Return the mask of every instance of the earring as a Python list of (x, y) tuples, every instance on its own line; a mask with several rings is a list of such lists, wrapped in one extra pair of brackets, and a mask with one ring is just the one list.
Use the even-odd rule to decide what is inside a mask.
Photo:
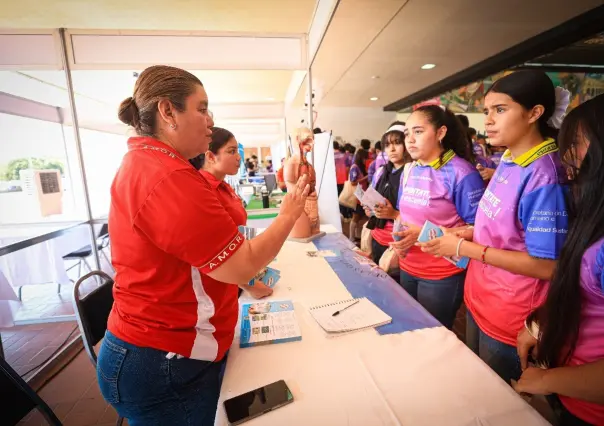
[(175, 124), (171, 124), (170, 127), (172, 129), (176, 129), (176, 125)]

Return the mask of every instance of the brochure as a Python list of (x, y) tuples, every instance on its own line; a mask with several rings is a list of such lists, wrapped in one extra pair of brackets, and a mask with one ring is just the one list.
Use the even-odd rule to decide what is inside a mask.
[(301, 340), (301, 331), (295, 315), (294, 307), (292, 301), (278, 301), (274, 302), (259, 302), (242, 305), (240, 347), (243, 348), (261, 345), (290, 342)]

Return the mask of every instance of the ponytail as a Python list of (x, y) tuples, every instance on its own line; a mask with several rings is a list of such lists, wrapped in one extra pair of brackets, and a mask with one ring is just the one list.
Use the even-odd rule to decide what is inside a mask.
[(444, 127), (448, 130), (442, 140), (443, 153), (441, 155), (441, 162), (443, 159), (443, 155), (449, 150), (453, 150), (456, 155), (474, 164), (475, 158), (468, 140), (468, 136), (465, 128), (456, 116), (449, 109), (436, 105), (424, 105), (416, 109), (414, 113), (420, 112), (425, 115), (429, 122), (437, 129)]

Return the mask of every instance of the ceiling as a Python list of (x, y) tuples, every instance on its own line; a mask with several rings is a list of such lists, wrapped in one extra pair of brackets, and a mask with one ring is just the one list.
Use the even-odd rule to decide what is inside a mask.
[[(373, 107), (377, 110), (404, 97), (419, 91), (593, 8), (602, 5), (604, 0), (510, 0), (503, 2), (498, 0), (339, 0), (312, 67), (313, 86), (319, 111), (321, 107)], [(328, 0), (175, 0), (171, 2), (156, 0), (46, 0), (44, 9), (35, 0), (20, 0), (12, 2), (4, 1), (0, 7), (0, 28), (39, 29), (60, 27), (79, 30), (126, 30), (240, 33), (250, 36), (278, 34), (300, 34), (309, 32), (318, 2)], [(238, 110), (236, 118), (249, 118), (252, 104), (260, 107), (287, 104), (294, 98), (292, 107), (301, 108), (304, 104), (308, 86), (300, 83), (304, 71), (278, 70), (214, 70), (194, 71), (204, 83), (212, 105)], [(116, 124), (115, 110), (120, 101), (131, 94), (134, 84), (133, 70), (72, 70), (78, 108), (83, 119), (107, 119)], [(56, 71), (0, 71), (0, 90), (56, 106), (68, 106), (63, 72)], [(249, 136), (250, 144), (263, 138), (272, 143), (284, 135), (281, 120), (228, 122)], [(426, 63), (436, 63), (435, 69), (425, 71), (419, 68)], [(275, 117), (273, 113), (261, 117)]]
[(315, 8), (316, 0), (181, 0), (46, 0), (42, 3), (37, 0), (21, 0), (15, 1), (3, 0), (0, 9), (0, 28), (39, 29), (52, 28), (99, 29), (183, 30), (196, 31), (271, 33), (307, 33)]
[[(528, 2), (521, 0), (496, 1), (492, 0), (380, 0), (341, 0), (313, 65), (313, 84), (321, 88), (320, 106), (385, 106), (437, 82), (602, 4), (602, 0), (576, 0), (571, 2), (564, 0), (535, 0)], [(421, 66), (427, 63), (437, 64), (433, 70), (421, 70)], [(305, 93), (299, 93), (296, 103), (301, 104)], [(378, 101), (371, 101), (370, 97), (378, 97)]]
[(524, 64), (526, 66), (543, 68), (554, 71), (557, 70), (564, 71), (577, 70), (585, 72), (604, 72), (604, 32), (593, 36), (534, 59)]
[[(211, 104), (244, 103), (284, 102), (286, 94), (293, 72), (285, 70), (211, 70), (201, 71), (191, 70), (201, 80), (205, 87)], [(87, 70), (73, 70), (72, 77), (74, 91), (79, 95), (97, 100), (112, 106), (118, 105), (125, 98), (132, 95), (136, 79), (134, 71), (114, 70), (91, 71)], [(66, 88), (64, 74), (53, 71), (21, 71), (20, 73), (38, 80)]]

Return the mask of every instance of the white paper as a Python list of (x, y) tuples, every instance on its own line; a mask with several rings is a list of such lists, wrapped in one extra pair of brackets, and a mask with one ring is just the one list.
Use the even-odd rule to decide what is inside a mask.
[(386, 200), (383, 196), (376, 191), (373, 187), (369, 187), (365, 192), (361, 200), (360, 200), (362, 204), (372, 209), (378, 204), (385, 204)]

